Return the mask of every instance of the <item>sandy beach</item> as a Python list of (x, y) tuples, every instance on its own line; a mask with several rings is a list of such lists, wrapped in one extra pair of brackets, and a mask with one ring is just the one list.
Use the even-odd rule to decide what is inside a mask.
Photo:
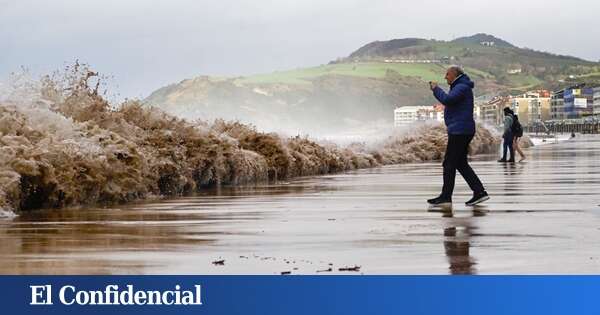
[(580, 136), (573, 140), (526, 149), (529, 158), (524, 163), (498, 164), (495, 155), (478, 155), (473, 163), (492, 199), (476, 209), (463, 204), (471, 196), (464, 181), (458, 176), (453, 209), (430, 209), (424, 201), (440, 192), (442, 170), (439, 162), (399, 165), (248, 187), (214, 189), (189, 197), (130, 204), (111, 208), (91, 208), (32, 211), (13, 218), (0, 219), (1, 252), (0, 274), (331, 274), (594, 274), (600, 272), (600, 256), (597, 251), (600, 238), (600, 137)]

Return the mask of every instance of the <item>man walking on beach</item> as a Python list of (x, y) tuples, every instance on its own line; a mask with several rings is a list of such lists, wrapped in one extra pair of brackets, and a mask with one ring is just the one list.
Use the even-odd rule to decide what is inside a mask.
[(459, 66), (452, 66), (447, 69), (445, 78), (450, 87), (449, 93), (445, 93), (436, 82), (430, 82), (430, 87), (435, 98), (444, 105), (444, 118), (448, 134), (448, 141), (443, 163), (443, 186), (441, 196), (428, 200), (428, 204), (439, 205), (452, 203), (452, 196), (455, 183), (456, 171), (459, 171), (473, 192), (473, 198), (466, 202), (469, 207), (490, 199), (478, 177), (468, 163), (467, 157), (469, 145), (475, 134), (475, 124), (473, 116), (474, 102), (473, 92), (474, 84)]

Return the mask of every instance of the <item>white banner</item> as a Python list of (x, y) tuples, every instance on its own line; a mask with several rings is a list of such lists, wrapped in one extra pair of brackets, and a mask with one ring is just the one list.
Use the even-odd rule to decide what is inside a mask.
[(585, 98), (575, 98), (574, 101), (574, 106), (578, 108), (587, 108), (587, 99)]

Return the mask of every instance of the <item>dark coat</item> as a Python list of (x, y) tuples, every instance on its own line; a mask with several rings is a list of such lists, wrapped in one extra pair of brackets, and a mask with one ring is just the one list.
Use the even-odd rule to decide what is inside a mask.
[(460, 76), (451, 84), (449, 93), (445, 93), (440, 87), (436, 87), (433, 91), (434, 97), (445, 106), (444, 113), (444, 118), (448, 134), (455, 135), (475, 135), (475, 122), (473, 117), (474, 101), (473, 93), (474, 83), (466, 74)]

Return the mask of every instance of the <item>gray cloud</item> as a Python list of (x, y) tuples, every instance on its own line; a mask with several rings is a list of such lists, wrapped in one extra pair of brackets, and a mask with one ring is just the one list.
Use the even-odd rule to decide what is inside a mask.
[(482, 32), (490, 33), (521, 46), (595, 60), (600, 59), (600, 19), (596, 16), (600, 9), (600, 3), (592, 0), (569, 1), (515, 0), (488, 2), (472, 0), (443, 1), (439, 0), (401, 2), (384, 0), (280, 1), (254, 1), (242, 0), (204, 1), (176, 0), (168, 1), (116, 0), (94, 1), (59, 0), (49, 1), (20, 0), (16, 1), (0, 1), (0, 40), (2, 51), (0, 62), (0, 78), (24, 65), (38, 73), (49, 72), (77, 59), (90, 63), (101, 72), (112, 75), (122, 96), (140, 97), (163, 85), (202, 74), (221, 75), (240, 75), (322, 64), (345, 55), (369, 41), (406, 37), (446, 39)]

